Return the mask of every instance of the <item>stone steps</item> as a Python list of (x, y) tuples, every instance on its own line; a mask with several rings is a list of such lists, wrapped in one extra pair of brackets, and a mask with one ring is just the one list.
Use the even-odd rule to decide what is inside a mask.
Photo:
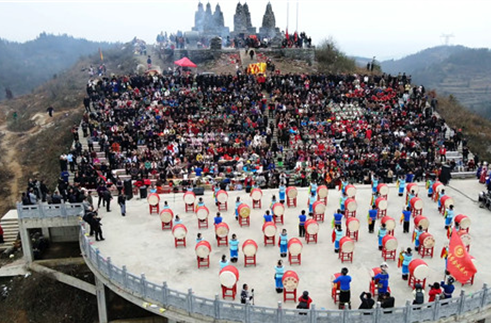
[(6, 249), (12, 245), (17, 239), (17, 238), (19, 231), (18, 219), (14, 218), (10, 218), (8, 219), (2, 219), (0, 222), (2, 227), (4, 231), (4, 243), (0, 245), (0, 251)]

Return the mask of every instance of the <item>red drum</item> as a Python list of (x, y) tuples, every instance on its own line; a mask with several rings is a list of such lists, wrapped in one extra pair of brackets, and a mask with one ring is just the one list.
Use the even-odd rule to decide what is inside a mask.
[(360, 226), (360, 223), (358, 219), (354, 217), (348, 217), (346, 220), (346, 225), (347, 229), (351, 232), (355, 232), (359, 230)]
[[(342, 275), (341, 273), (336, 273), (331, 276), (331, 282), (332, 282)], [(340, 283), (332, 283), (332, 288), (335, 289), (339, 289), (339, 287)]]
[(250, 195), (252, 199), (252, 200), (257, 201), (261, 200), (261, 199), (263, 195), (262, 190), (259, 188), (253, 188)]
[(388, 200), (382, 197), (378, 197), (375, 202), (377, 209), (381, 210), (382, 211), (387, 210), (388, 206)]
[(217, 201), (220, 203), (226, 203), (228, 200), (228, 195), (226, 191), (224, 190), (219, 190), (216, 194)]
[(320, 199), (324, 199), (324, 198), (328, 197), (328, 188), (324, 185), (322, 185), (317, 188), (317, 192), (318, 196)]
[(299, 282), (299, 278), (296, 272), (292, 271), (293, 270), (288, 270), (283, 274), (282, 281), (285, 290), (290, 292), (295, 290), (298, 286)]
[(173, 211), (170, 209), (163, 209), (160, 213), (160, 218), (163, 223), (169, 223), (173, 220), (174, 216)]
[(229, 227), (226, 223), (222, 222), (215, 226), (215, 231), (216, 235), (220, 238), (224, 238), (228, 236), (229, 231)]
[(389, 231), (391, 231), (395, 229), (396, 223), (394, 219), (392, 217), (388, 216), (385, 216), (381, 218), (381, 223), (386, 225), (386, 229)]
[(258, 246), (255, 241), (251, 239), (247, 239), (243, 244), (242, 246), (242, 250), (245, 256), (250, 257), (255, 256), (255, 255), (257, 252)]
[(238, 209), (238, 213), (240, 217), (245, 218), (249, 217), (251, 212), (251, 210), (249, 206), (247, 204), (243, 203), (239, 205)]
[(445, 188), (444, 187), (443, 183), (442, 183), (438, 181), (436, 182), (432, 185), (433, 191), (434, 192), (438, 193), (439, 195), (441, 191), (441, 190)]
[(441, 205), (445, 207), (445, 208), (449, 208), (450, 205), (454, 205), (454, 203), (453, 199), (449, 196), (446, 195), (441, 198)]
[(191, 191), (187, 191), (183, 196), (183, 201), (184, 199), (185, 204), (194, 204), (196, 199), (196, 197), (195, 193)]
[(347, 236), (340, 238), (340, 248), (341, 252), (348, 253), (353, 252), (354, 250), (355, 245), (354, 240)]
[(319, 231), (319, 225), (314, 219), (310, 219), (305, 222), (305, 229), (308, 234), (313, 235), (317, 234)]
[(292, 186), (291, 186), (286, 189), (286, 194), (289, 198), (293, 199), (297, 197), (298, 193), (297, 188)]
[(374, 277), (378, 274), (382, 272), (382, 269), (379, 267), (375, 267), (373, 268), (369, 271), (370, 277)]
[(384, 245), (385, 250), (389, 251), (393, 251), (397, 249), (398, 245), (398, 241), (397, 240), (394, 236), (390, 235), (387, 235), (383, 237), (382, 241), (383, 247)]
[(219, 278), (221, 285), (229, 289), (234, 287), (238, 281), (239, 279), (239, 272), (237, 268), (231, 265), (227, 265), (229, 266), (226, 266), (221, 270), (219, 274)]
[(423, 230), (427, 230), (429, 227), (429, 223), (430, 225), (428, 218), (425, 217), (425, 216), (419, 215), (421, 216), (416, 216), (414, 219), (414, 224), (417, 229), (420, 226), (422, 226)]
[(414, 197), (410, 200), (411, 208), (414, 210), (422, 210), (424, 204), (422, 199), (418, 197)]
[(382, 184), (378, 184), (377, 188), (377, 192), (381, 195), (384, 196), (388, 195), (389, 191), (389, 187), (385, 184), (381, 183)]
[(277, 230), (276, 225), (272, 222), (265, 222), (263, 225), (262, 230), (265, 236), (268, 237), (274, 237), (276, 234)]
[(456, 216), (454, 220), (457, 223), (459, 223), (460, 228), (466, 230), (470, 227), (471, 223), (471, 221), (469, 217), (465, 215), (461, 214), (460, 214)]
[(289, 253), (293, 256), (297, 256), (301, 254), (303, 247), (303, 245), (301, 241), (297, 238), (292, 238), (290, 239), (289, 240), (287, 246)]
[(416, 193), (416, 196), (419, 192), (419, 186), (415, 183), (410, 183), (406, 185), (406, 189), (408, 193), (411, 193), (413, 190), (415, 195)]
[(208, 218), (209, 214), (209, 209), (205, 206), (199, 206), (196, 210), (196, 214), (198, 219), (201, 220), (206, 220)]
[(313, 203), (313, 206), (314, 214), (324, 214), (326, 209), (326, 205), (321, 201), (317, 201)]
[(285, 208), (283, 204), (278, 202), (279, 203), (275, 203), (272, 207), (272, 210), (274, 215), (279, 216), (283, 215), (285, 211)]
[(183, 239), (186, 237), (187, 233), (187, 228), (182, 224), (177, 224), (172, 228), (172, 232), (173, 236), (177, 239)]
[(356, 193), (356, 189), (355, 186), (350, 184), (346, 186), (345, 191), (348, 197), (353, 198), (351, 197), (355, 197)]
[(470, 245), (472, 240), (471, 237), (466, 231), (460, 230), (458, 233), (463, 243), (466, 247)]
[(201, 258), (207, 258), (210, 254), (212, 249), (210, 243), (207, 241), (203, 240), (199, 242), (198, 242), (195, 248), (195, 252), (198, 257)]
[(419, 236), (419, 241), (421, 245), (428, 249), (433, 248), (435, 245), (435, 240), (431, 233), (425, 232)]
[(160, 201), (160, 199), (159, 195), (155, 193), (150, 193), (147, 198), (147, 203), (148, 201), (149, 205), (154, 206), (158, 205)]
[(429, 268), (425, 261), (421, 259), (414, 259), (409, 263), (408, 267), (410, 274), (418, 280), (422, 280), (426, 279), (429, 273)]
[(345, 201), (345, 209), (349, 212), (355, 212), (357, 208), (357, 204), (355, 199), (349, 198)]

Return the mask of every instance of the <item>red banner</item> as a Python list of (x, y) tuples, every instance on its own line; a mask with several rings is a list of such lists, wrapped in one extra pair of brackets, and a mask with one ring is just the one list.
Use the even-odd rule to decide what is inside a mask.
[(447, 267), (448, 272), (458, 281), (463, 284), (467, 282), (477, 271), (463, 243), (459, 234), (453, 228), (451, 236), (448, 250)]

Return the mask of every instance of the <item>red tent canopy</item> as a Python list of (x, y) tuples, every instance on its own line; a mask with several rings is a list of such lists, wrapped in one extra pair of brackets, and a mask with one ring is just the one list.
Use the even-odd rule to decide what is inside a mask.
[(195, 68), (198, 66), (195, 64), (190, 60), (186, 57), (183, 57), (183, 58), (174, 62), (174, 64), (175, 64), (182, 67), (191, 67)]

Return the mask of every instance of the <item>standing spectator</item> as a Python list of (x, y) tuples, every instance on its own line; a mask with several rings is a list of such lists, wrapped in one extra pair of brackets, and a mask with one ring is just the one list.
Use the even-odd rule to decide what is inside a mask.
[[(390, 292), (386, 291), (382, 296), (381, 301), (381, 308), (393, 308), (395, 305), (395, 298), (392, 296), (391, 296)], [(392, 311), (384, 311), (384, 313), (392, 313)]]
[(250, 295), (249, 293), (247, 284), (243, 284), (243, 288), (241, 292), (241, 304), (249, 304), (254, 302), (254, 289), (251, 290), (252, 293)]
[(106, 189), (103, 193), (103, 198), (105, 202), (106, 206), (106, 210), (107, 212), (111, 212), (110, 205), (110, 203), (113, 198), (111, 193), (109, 189)]
[(47, 109), (47, 110), (49, 117), (53, 117), (53, 113), (54, 109), (52, 106), (49, 106)]
[(95, 214), (94, 212), (93, 220), (93, 224), (95, 235), (96, 241), (103, 241), (105, 240), (102, 235), (102, 229), (101, 218), (98, 217), (96, 212)]
[(34, 205), (37, 204), (37, 197), (34, 193), (33, 189), (31, 189), (33, 188), (29, 189), (28, 198), (29, 196), (30, 204)]
[(359, 307), (359, 309), (372, 309), (375, 303), (375, 302), (372, 297), (371, 293), (367, 292), (362, 292), (360, 296), (361, 303)]
[(3, 237), (4, 233), (3, 229), (0, 223), (0, 244), (3, 244), (4, 242), (4, 235)]
[(424, 291), (421, 284), (420, 283), (416, 283), (415, 286), (415, 290), (414, 288), (413, 295), (414, 299), (412, 304), (415, 305), (419, 305), (424, 303)]
[[(307, 291), (305, 291), (301, 294), (303, 295), (299, 297), (298, 302), (297, 309), (310, 309), (310, 306), (312, 302), (312, 300), (309, 296), (309, 292)], [(307, 315), (307, 313), (305, 312), (301, 312), (300, 315)]]
[(347, 274), (349, 273), (348, 268), (344, 267), (343, 267), (341, 271), (341, 275), (334, 280), (333, 281), (334, 285), (335, 284), (339, 283), (339, 291), (340, 289), (339, 298), (339, 309), (344, 309), (346, 305), (347, 304), (348, 304), (348, 308), (351, 309), (350, 295), (350, 284), (352, 280), (351, 276)]
[(447, 299), (452, 298), (452, 295), (455, 289), (455, 286), (453, 285), (454, 281), (454, 279), (453, 277), (449, 277), (447, 280), (447, 284), (443, 281), (442, 280), (440, 284), (443, 290), (443, 291), (442, 295), (444, 299)]
[(120, 207), (122, 216), (125, 216), (126, 212), (126, 198), (124, 194), (121, 193), (123, 192), (119, 192), (118, 199), (118, 203)]

